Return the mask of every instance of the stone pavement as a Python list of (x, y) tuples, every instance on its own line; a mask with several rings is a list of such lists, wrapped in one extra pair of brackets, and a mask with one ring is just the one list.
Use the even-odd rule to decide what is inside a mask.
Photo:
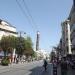
[(41, 74), (44, 75), (53, 75), (53, 65), (51, 64), (49, 64), (46, 72), (45, 71)]
[[(48, 64), (47, 71), (44, 71), (44, 70), (43, 66), (38, 66), (34, 68), (30, 69), (30, 71), (31, 73), (27, 75), (53, 75), (52, 72), (53, 74), (52, 65), (53, 64)], [(26, 63), (20, 64), (22, 63), (16, 64), (12, 64), (8, 66), (0, 66), (0, 74), (4, 73), (9, 72), (14, 69), (15, 70), (20, 68), (21, 69), (25, 69), (24, 65), (25, 67), (25, 65), (34, 64), (34, 62), (29, 62), (31, 63)], [(36, 61), (35, 63), (37, 63)], [(29, 66), (28, 65), (28, 67), (29, 67)]]
[(52, 64), (48, 64), (47, 69), (47, 71), (45, 71), (43, 66), (39, 66), (34, 68), (34, 69), (31, 70), (32, 73), (29, 75), (53, 75), (53, 71)]
[[(29, 64), (25, 62), (26, 63), (20, 63), (16, 64), (16, 63), (9, 64), (9, 66), (4, 66), (0, 65), (0, 74), (11, 70), (14, 68), (19, 68), (24, 67), (22, 66)], [(30, 63), (31, 63), (31, 62), (30, 61)]]
[(57, 70), (57, 75), (61, 75), (61, 69), (60, 65), (58, 65)]
[[(75, 69), (72, 69), (68, 67), (67, 74), (68, 75), (75, 75)], [(57, 69), (57, 75), (61, 75), (61, 69), (60, 64)]]
[(75, 69), (72, 69), (68, 68), (67, 75), (75, 75)]

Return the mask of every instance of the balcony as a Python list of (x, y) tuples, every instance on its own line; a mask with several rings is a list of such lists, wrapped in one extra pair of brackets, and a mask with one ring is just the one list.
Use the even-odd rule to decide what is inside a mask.
[(75, 25), (74, 23), (71, 27), (71, 35), (75, 30)]

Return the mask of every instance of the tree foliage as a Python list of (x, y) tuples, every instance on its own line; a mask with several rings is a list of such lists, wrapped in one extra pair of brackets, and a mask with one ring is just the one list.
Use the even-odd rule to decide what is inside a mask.
[(25, 52), (24, 52), (26, 56), (28, 56), (33, 54), (33, 45), (32, 41), (30, 37), (27, 37), (25, 40)]
[(22, 37), (17, 37), (16, 40), (16, 51), (18, 55), (22, 56), (24, 52), (25, 48), (25, 39)]
[(33, 54), (33, 46), (32, 41), (30, 37), (25, 38), (23, 37), (17, 37), (16, 46), (16, 50), (17, 54), (21, 56), (24, 55), (29, 56)]
[(32, 56), (34, 54), (33, 51), (34, 53), (33, 49), (33, 45), (32, 41), (30, 37), (24, 38), (25, 37), (21, 37), (7, 36), (3, 36), (0, 42), (2, 43), (0, 43), (1, 45), (2, 50), (3, 49), (5, 57), (8, 52), (13, 52), (11, 51), (15, 48), (16, 49), (16, 53), (20, 56), (24, 55), (28, 56)]
[(5, 57), (6, 55), (6, 54), (12, 51), (15, 47), (15, 37), (13, 36), (3, 36), (0, 42), (1, 47), (4, 52)]
[(32, 53), (32, 58), (36, 58), (37, 56), (37, 54), (34, 50)]

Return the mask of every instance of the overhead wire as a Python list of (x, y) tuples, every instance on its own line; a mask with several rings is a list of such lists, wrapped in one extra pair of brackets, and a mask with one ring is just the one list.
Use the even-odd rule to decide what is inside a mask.
[(30, 18), (33, 24), (33, 26), (36, 27), (34, 28), (38, 30), (37, 24), (35, 22), (32, 16), (26, 3), (25, 0), (23, 0), (24, 5)]
[[(31, 20), (28, 15), (27, 15), (25, 11), (18, 0), (16, 0), (16, 2), (18, 5), (23, 14), (28, 20), (29, 23), (32, 24), (31, 22)], [(35, 30), (33, 26), (33, 24), (32, 26), (33, 32)]]
[[(24, 5), (27, 11), (28, 14), (27, 16), (25, 11), (22, 6), (19, 2), (18, 0), (16, 0), (16, 1), (23, 14), (24, 14), (25, 17), (28, 19), (29, 22), (32, 24), (32, 28), (34, 32), (35, 29), (37, 33), (39, 30), (37, 30), (38, 28), (30, 12), (28, 7), (25, 1), (23, 0)], [(21, 33), (20, 33), (20, 36), (21, 36)], [(29, 15), (29, 16), (28, 16)]]
[(26, 14), (26, 13), (18, 1), (19, 0), (16, 0), (17, 3), (22, 12), (27, 19), (29, 19), (27, 15)]

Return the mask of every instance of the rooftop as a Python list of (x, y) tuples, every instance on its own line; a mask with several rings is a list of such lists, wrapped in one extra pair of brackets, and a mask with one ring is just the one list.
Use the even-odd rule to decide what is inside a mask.
[(17, 28), (11, 25), (11, 24), (4, 20), (0, 19), (0, 24), (6, 25), (11, 27), (15, 28)]

